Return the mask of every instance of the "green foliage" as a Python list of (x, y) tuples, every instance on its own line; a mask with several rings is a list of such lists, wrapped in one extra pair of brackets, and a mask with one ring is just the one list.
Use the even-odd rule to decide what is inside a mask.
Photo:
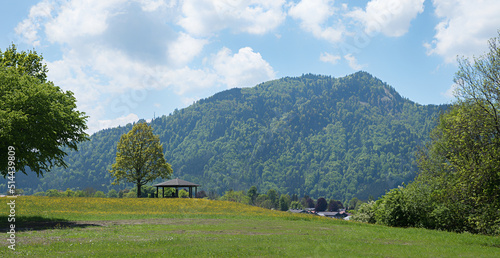
[(8, 161), (7, 156), (8, 146), (13, 146), (15, 150), (15, 168), (25, 174), (29, 171), (33, 171), (38, 176), (43, 176), (43, 172), (58, 166), (67, 167), (67, 162), (63, 160), (69, 150), (77, 150), (77, 144), (88, 139), (88, 135), (84, 132), (87, 128), (86, 123), (87, 118), (84, 113), (76, 110), (76, 100), (71, 91), (64, 91), (46, 79), (47, 67), (42, 62), (43, 58), (34, 51), (24, 52), (18, 52), (14, 44), (4, 52), (0, 52), (0, 162), (0, 171), (4, 178), (7, 174)]
[(110, 189), (107, 195), (108, 198), (118, 198), (118, 193), (115, 189), (111, 189), (111, 191)]
[(372, 223), (372, 224), (377, 222), (376, 219), (375, 212), (377, 207), (374, 201), (370, 201), (366, 203), (362, 203), (358, 208), (357, 212), (352, 216), (351, 220), (356, 221), (368, 223)]
[(187, 191), (183, 189), (179, 190), (179, 198), (189, 198), (189, 194), (188, 191)]
[(281, 211), (288, 211), (291, 203), (291, 199), (289, 195), (287, 194), (283, 195), (281, 195), (279, 201), (279, 207)]
[(121, 136), (117, 146), (116, 162), (112, 166), (110, 172), (115, 178), (115, 184), (122, 180), (129, 182), (136, 183), (137, 191), (137, 198), (141, 197), (141, 186), (158, 178), (169, 178), (172, 173), (172, 169), (163, 156), (163, 149), (158, 137), (154, 135), (151, 127), (145, 123), (136, 123), (130, 132)]
[(96, 192), (93, 197), (102, 198), (106, 198), (106, 194), (103, 193), (105, 192), (100, 191), (96, 191)]
[(236, 202), (246, 204), (250, 204), (250, 198), (246, 195), (244, 191), (237, 191), (229, 190), (231, 191), (227, 191), (223, 196), (219, 198), (220, 200)]
[(301, 210), (304, 208), (300, 202), (296, 201), (292, 201), (290, 205), (290, 209)]
[(45, 195), (49, 197), (63, 197), (64, 195), (64, 194), (55, 189), (51, 189), (47, 190)]
[(258, 196), (258, 191), (257, 187), (253, 186), (248, 190), (247, 195), (250, 199), (250, 204), (255, 204), (255, 201)]

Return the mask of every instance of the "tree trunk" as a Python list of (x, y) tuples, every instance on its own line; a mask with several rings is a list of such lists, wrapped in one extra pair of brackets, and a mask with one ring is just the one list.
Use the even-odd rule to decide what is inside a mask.
[(141, 198), (142, 194), (141, 193), (141, 185), (139, 180), (138, 179), (137, 186), (137, 198)]

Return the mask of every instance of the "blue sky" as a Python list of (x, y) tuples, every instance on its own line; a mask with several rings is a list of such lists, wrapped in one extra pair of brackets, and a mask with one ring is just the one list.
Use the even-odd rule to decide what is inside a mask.
[(251, 87), (261, 82), (288, 76), (298, 76), (309, 73), (341, 77), (363, 69), (391, 85), (403, 96), (421, 104), (439, 104), (452, 102), (453, 77), (457, 69), (456, 56), (473, 57), (487, 52), (487, 40), (496, 36), (500, 25), (500, 0), (469, 1), (463, 0), (367, 0), (342, 1), (324, 0), (248, 0), (65, 0), (25, 0), (20, 1), (4, 1), (0, 14), (0, 49), (5, 50), (13, 41), (20, 50), (34, 49), (43, 55), (49, 69), (49, 79), (65, 90), (74, 91), (79, 109), (90, 116), (88, 123), (90, 133), (135, 121), (171, 113), (174, 109), (186, 107), (199, 99), (208, 97), (219, 91), (235, 87)]

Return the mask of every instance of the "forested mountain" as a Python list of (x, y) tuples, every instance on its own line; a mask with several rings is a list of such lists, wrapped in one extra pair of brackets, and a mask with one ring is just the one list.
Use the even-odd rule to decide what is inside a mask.
[[(428, 137), (429, 130), (434, 127), (437, 115), (448, 106), (420, 105), (400, 96), (393, 88), (365, 72), (359, 72), (342, 78), (307, 74), (293, 79), (289, 77), (263, 83), (251, 88), (237, 88), (221, 92), (181, 110), (176, 110), (173, 114), (154, 119), (151, 124), (164, 146), (166, 160), (172, 165), (175, 177), (201, 184), (203, 190), (221, 193), (230, 189), (242, 190), (254, 185), (262, 192), (272, 188), (284, 193), (348, 200), (353, 197), (366, 200), (369, 196), (377, 197), (389, 189), (413, 179), (417, 170), (413, 155)], [(29, 191), (39, 191), (54, 188), (63, 190), (67, 188), (82, 189), (89, 187), (105, 191), (112, 188), (119, 190), (126, 186), (111, 186), (112, 179), (107, 171), (114, 161), (117, 141), (122, 134), (130, 130), (132, 125), (99, 131), (92, 136), (90, 141), (79, 144), (79, 152), (70, 152), (65, 161), (70, 166), (66, 169), (59, 168), (45, 174), (44, 178), (39, 179), (32, 175), (28, 177), (18, 174), (18, 186)]]

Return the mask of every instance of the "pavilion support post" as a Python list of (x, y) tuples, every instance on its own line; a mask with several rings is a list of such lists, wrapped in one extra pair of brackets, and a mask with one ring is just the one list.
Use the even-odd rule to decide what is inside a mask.
[(155, 187), (157, 188), (156, 192), (156, 196), (154, 197), (158, 198), (159, 196), (158, 195), (159, 191), (159, 187)]
[(197, 195), (197, 186), (195, 186), (195, 199)]

